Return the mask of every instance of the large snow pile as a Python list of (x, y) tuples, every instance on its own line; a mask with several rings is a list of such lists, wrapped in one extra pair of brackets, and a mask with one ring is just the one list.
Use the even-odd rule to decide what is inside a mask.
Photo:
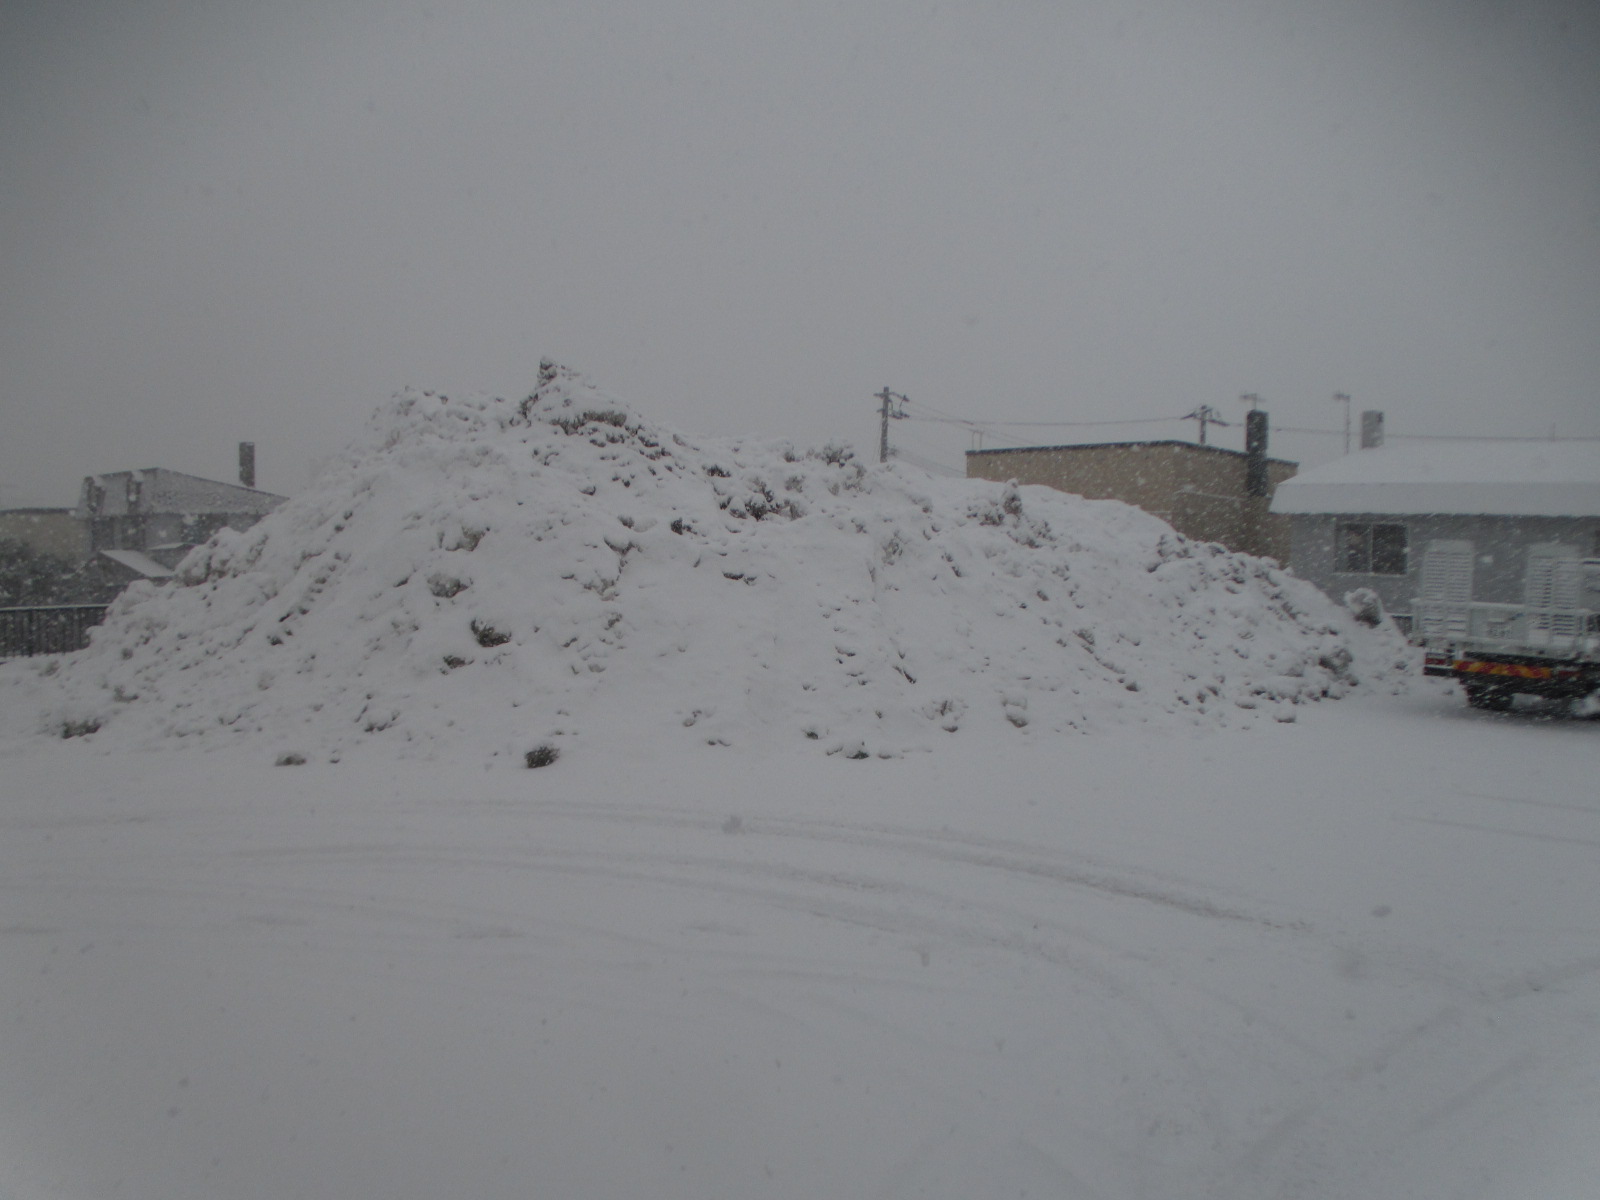
[(1123, 504), (978, 481), (935, 479), (896, 465), (865, 467), (839, 448), (800, 452), (781, 444), (691, 440), (649, 423), (559, 367), (523, 402), (407, 392), (374, 415), (366, 442), (345, 453), (314, 487), (242, 534), (224, 533), (183, 562), (176, 585), (130, 589), (83, 653), (5, 669), (6, 710), (34, 731), (126, 746), (175, 739), (256, 744), (284, 761), (335, 759), (364, 744), (408, 755), (534, 764), (663, 727), (709, 744), (812, 739), (819, 751), (855, 756), (902, 754), (986, 726), (1031, 736), (1131, 723), (1222, 724), (1293, 716), (1295, 706), (1348, 688), (1347, 617), (1312, 589), (1262, 561), (1183, 539), (1162, 522)]

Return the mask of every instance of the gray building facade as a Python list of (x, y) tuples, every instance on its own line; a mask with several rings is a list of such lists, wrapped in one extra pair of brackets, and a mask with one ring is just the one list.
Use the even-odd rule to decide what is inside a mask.
[(1419, 594), (1421, 562), (1431, 540), (1464, 540), (1473, 544), (1473, 600), (1492, 603), (1521, 604), (1530, 546), (1557, 544), (1581, 556), (1600, 556), (1600, 443), (1472, 443), (1374, 447), (1304, 471), (1278, 488), (1272, 511), (1287, 518), (1290, 528), (1289, 563), (1295, 574), (1315, 584), (1336, 601), (1357, 588), (1373, 589), (1402, 627), (1408, 627), (1414, 598)]

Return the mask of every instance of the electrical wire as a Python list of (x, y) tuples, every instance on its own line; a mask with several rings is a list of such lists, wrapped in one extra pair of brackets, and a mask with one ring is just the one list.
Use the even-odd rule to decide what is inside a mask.
[[(948, 416), (924, 416), (918, 413), (906, 412), (904, 418), (933, 423), (955, 424), (980, 432), (1003, 428), (1042, 427), (1098, 427), (1171, 423), (1197, 419), (1190, 415), (1176, 417), (1134, 418), (1121, 420), (1071, 421), (1000, 421), (978, 420)], [(1476, 441), (1487, 442), (1600, 442), (1600, 436), (1568, 436), (1464, 435), (1384, 432), (1384, 440)], [(1278, 425), (1272, 427), (1272, 433), (1345, 437), (1344, 430)], [(1226, 427), (1231, 423), (1213, 419), (1210, 423)]]
[[(1096, 428), (1166, 424), (1199, 419), (1195, 413), (1175, 416), (1102, 420), (1013, 421), (964, 418), (902, 396), (903, 404), (893, 416), (897, 419), (932, 425), (955, 426), (966, 430), (977, 438), (1007, 439), (1007, 429)], [(1493, 443), (1600, 442), (1600, 437), (1583, 436), (1563, 437), (1410, 434), (1385, 432), (1384, 441), (1454, 441)], [(903, 447), (891, 448), (891, 455), (930, 471), (954, 475), (961, 474)], [(1337, 437), (1349, 437), (1349, 430), (1294, 426), (1273, 426), (1271, 432), (1277, 434)], [(1210, 423), (1225, 427), (1233, 423), (1214, 418)]]
[(942, 464), (933, 461), (902, 447), (890, 447), (890, 458), (896, 460), (903, 460), (930, 472), (951, 477), (960, 477), (962, 473)]
[[(1600, 441), (1600, 437), (1589, 436), (1555, 437), (1523, 436), (1425, 434), (1412, 434), (1386, 432), (1383, 436), (1383, 441), (1401, 440), (1450, 441), (1501, 442), (1561, 442), (1572, 441), (1583, 442)], [(1337, 430), (1284, 426), (1274, 426), (1271, 432), (1304, 435), (1344, 436), (1344, 431)]]
[(918, 413), (906, 412), (904, 418), (934, 423), (955, 424), (973, 428), (1032, 427), (1079, 427), (1112, 426), (1167, 423), (1191, 419), (1187, 416), (1114, 420), (1082, 421), (1009, 421), (975, 420), (950, 416), (924, 416)]
[(1600, 437), (1593, 436), (1553, 437), (1519, 436), (1446, 435), (1438, 434), (1400, 434), (1384, 433), (1384, 440), (1478, 441), (1483, 442), (1600, 442)]

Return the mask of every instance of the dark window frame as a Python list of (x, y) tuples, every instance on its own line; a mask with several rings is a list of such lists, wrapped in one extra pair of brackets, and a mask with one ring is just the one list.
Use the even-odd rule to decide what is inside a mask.
[(1408, 528), (1401, 522), (1337, 522), (1335, 538), (1336, 569), (1339, 574), (1403, 577), (1409, 572)]

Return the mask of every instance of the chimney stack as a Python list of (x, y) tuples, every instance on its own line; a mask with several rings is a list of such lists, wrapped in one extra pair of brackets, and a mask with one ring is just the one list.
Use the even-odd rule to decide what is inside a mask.
[(1384, 415), (1382, 411), (1366, 410), (1361, 413), (1360, 444), (1361, 449), (1377, 448), (1383, 446), (1384, 434)]
[(246, 488), (254, 488), (256, 479), (255, 460), (255, 447), (253, 442), (239, 442), (238, 452), (239, 483)]
[(1269, 494), (1269, 477), (1267, 467), (1268, 429), (1268, 413), (1259, 409), (1252, 409), (1246, 416), (1245, 448), (1246, 452), (1246, 496), (1264, 497)]

